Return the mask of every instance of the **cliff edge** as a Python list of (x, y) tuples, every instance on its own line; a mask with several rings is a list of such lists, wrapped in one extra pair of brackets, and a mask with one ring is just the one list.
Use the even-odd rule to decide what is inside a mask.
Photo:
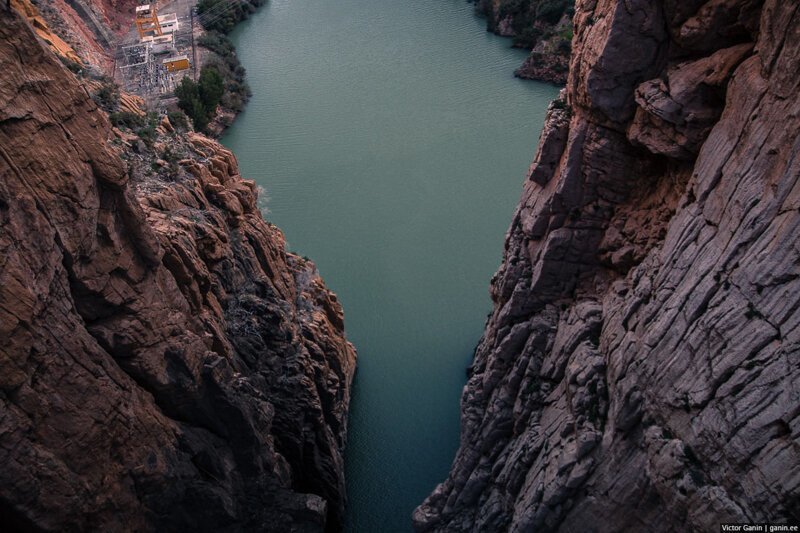
[(37, 39), (31, 27), (13, 11), (0, 10), (0, 291), (0, 522), (3, 530), (64, 531), (84, 530), (321, 531), (340, 530), (344, 505), (343, 450), (355, 352), (344, 336), (342, 309), (311, 263), (286, 251), (282, 232), (261, 218), (254, 183), (240, 178), (235, 157), (216, 142), (196, 134), (178, 132), (165, 118), (143, 143), (112, 127), (80, 81)]
[(506, 239), (504, 259), (490, 286), (494, 307), (476, 353), (462, 397), (462, 440), (449, 476), (413, 514), (417, 531), (713, 531), (723, 522), (777, 522), (800, 519), (800, 191), (800, 3), (771, 0), (579, 0), (567, 88), (551, 106), (535, 159)]

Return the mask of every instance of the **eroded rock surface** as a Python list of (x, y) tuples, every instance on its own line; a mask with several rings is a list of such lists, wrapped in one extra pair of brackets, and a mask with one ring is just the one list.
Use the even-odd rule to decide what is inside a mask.
[(157, 141), (150, 147), (114, 132), (85, 89), (36, 38), (30, 27), (17, 15), (4, 10), (0, 14), (0, 276), (0, 504), (0, 529), (128, 531), (335, 531), (341, 527), (344, 499), (342, 456), (355, 352), (344, 336), (342, 310), (308, 261), (286, 252), (281, 232), (261, 218), (254, 184), (240, 177), (234, 156), (217, 143), (199, 135), (177, 134), (166, 119), (159, 127)]
[(451, 473), (412, 515), (417, 531), (712, 531), (722, 522), (800, 521), (800, 248), (800, 70), (800, 5), (796, 2), (737, 0), (678, 2), (670, 0), (580, 0), (576, 7), (576, 32), (566, 93), (551, 108), (535, 161), (507, 236), (504, 260), (490, 287), (495, 307), (476, 352), (462, 400), (462, 437)]

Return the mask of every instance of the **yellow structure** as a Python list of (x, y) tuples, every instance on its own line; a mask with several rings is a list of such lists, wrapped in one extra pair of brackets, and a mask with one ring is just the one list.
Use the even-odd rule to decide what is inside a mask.
[(189, 69), (190, 65), (189, 61), (187, 56), (183, 55), (184, 56), (176, 56), (164, 59), (162, 63), (168, 72), (173, 73), (175, 72)]
[(135, 23), (140, 39), (147, 37), (153, 37), (162, 35), (162, 30), (159, 21), (155, 4), (144, 4), (136, 7), (136, 14)]

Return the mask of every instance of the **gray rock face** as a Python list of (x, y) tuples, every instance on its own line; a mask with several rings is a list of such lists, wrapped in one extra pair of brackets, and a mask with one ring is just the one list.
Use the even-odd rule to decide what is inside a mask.
[(462, 439), (449, 476), (413, 514), (417, 531), (713, 531), (721, 521), (800, 521), (800, 249), (797, 244), (800, 225), (800, 4), (795, 2), (731, 0), (706, 2), (579, 0), (570, 79), (562, 102), (552, 105), (537, 154), (506, 239), (504, 261), (490, 284), (494, 308), (476, 352), (462, 399)]
[(643, 146), (652, 153), (661, 154), (674, 159), (694, 160), (709, 132), (719, 119), (723, 109), (726, 85), (733, 70), (752, 52), (752, 43), (747, 43), (716, 51), (711, 56), (677, 65), (666, 72), (666, 80), (656, 79), (645, 82), (638, 87), (635, 93), (637, 108), (635, 117), (628, 129), (628, 138), (632, 143)]

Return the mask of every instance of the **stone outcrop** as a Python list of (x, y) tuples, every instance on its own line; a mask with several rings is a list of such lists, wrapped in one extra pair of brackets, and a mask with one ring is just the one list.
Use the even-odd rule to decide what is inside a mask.
[(201, 531), (333, 531), (340, 530), (345, 499), (342, 460), (355, 352), (344, 336), (342, 308), (308, 261), (287, 252), (281, 232), (261, 218), (254, 184), (240, 177), (234, 156), (215, 142), (199, 135), (177, 133), (165, 118), (146, 140), (115, 130), (82, 85), (36, 37), (27, 23), (13, 12), (0, 10), (0, 283), (0, 522), (3, 530)]
[(518, 78), (543, 81), (559, 85), (564, 85), (567, 80), (569, 65), (569, 57), (568, 53), (544, 52), (532, 50), (521, 66), (514, 71), (514, 75)]
[(800, 201), (800, 3), (775, 0), (580, 0), (576, 6), (576, 30), (567, 89), (550, 110), (538, 152), (506, 239), (504, 261), (490, 284), (494, 308), (475, 354), (462, 397), (462, 440), (449, 475), (412, 515), (417, 531), (713, 531), (723, 522), (778, 522), (800, 519), (800, 251), (797, 246)]
[(512, 38), (514, 47), (529, 49), (531, 52), (521, 66), (514, 71), (515, 76), (524, 79), (538, 80), (561, 85), (565, 84), (568, 72), (571, 41), (573, 34), (572, 19), (574, 0), (476, 0), (476, 12), (487, 18), (487, 30), (501, 36)]
[(9, 0), (9, 6), (25, 17), (33, 28), (39, 38), (48, 44), (51, 50), (58, 55), (76, 63), (81, 61), (80, 57), (74, 51), (67, 43), (51, 30), (39, 11), (29, 0)]

